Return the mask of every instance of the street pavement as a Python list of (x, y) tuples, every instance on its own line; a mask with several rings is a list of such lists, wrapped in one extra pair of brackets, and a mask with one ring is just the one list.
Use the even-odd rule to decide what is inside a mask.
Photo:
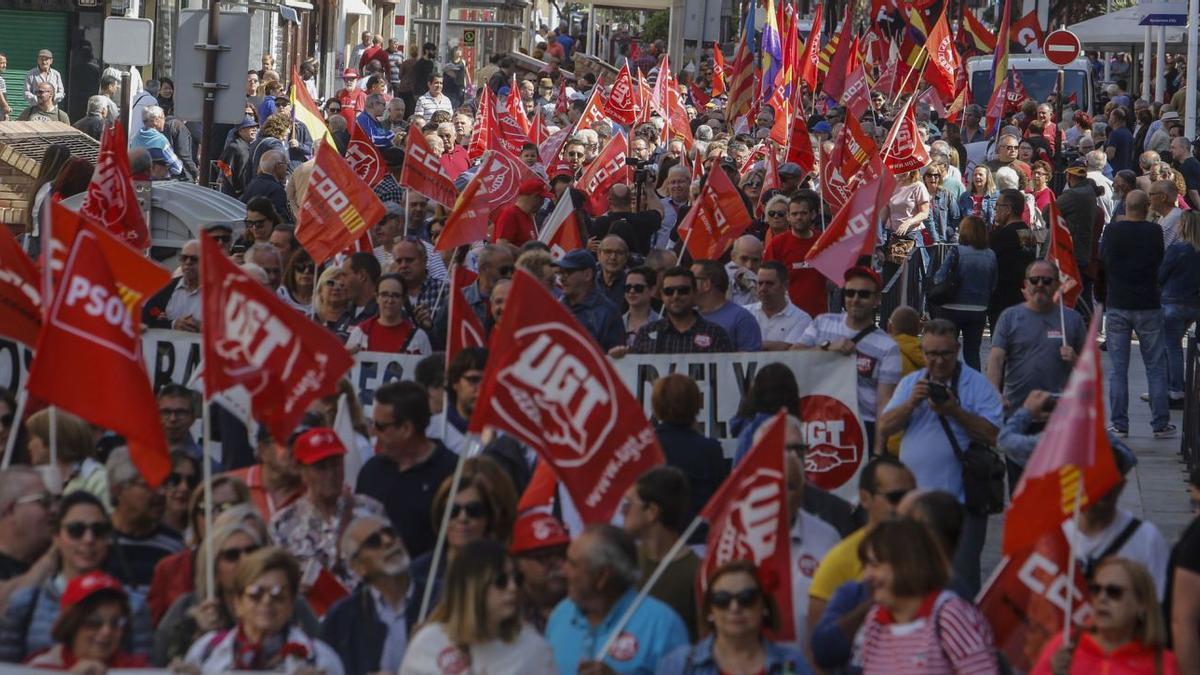
[[(1140, 400), (1140, 393), (1148, 391), (1144, 367), (1136, 342), (1132, 348), (1129, 378), (1130, 401), (1129, 405), (1130, 435), (1126, 442), (1134, 451), (1139, 462), (1130, 473), (1119, 504), (1138, 518), (1152, 522), (1158, 526), (1168, 545), (1173, 545), (1192, 518), (1187, 490), (1187, 471), (1180, 454), (1180, 436), (1161, 440), (1153, 438), (1149, 403)], [(1000, 548), (1003, 530), (1004, 515), (991, 517), (982, 560), (983, 577), (985, 581), (1001, 560)], [(1171, 411), (1172, 423), (1182, 429), (1182, 411)], [(1106, 351), (1102, 353), (1106, 380), (1104, 384), (1107, 396), (1107, 377), (1110, 367)], [(985, 340), (984, 355), (989, 346)]]

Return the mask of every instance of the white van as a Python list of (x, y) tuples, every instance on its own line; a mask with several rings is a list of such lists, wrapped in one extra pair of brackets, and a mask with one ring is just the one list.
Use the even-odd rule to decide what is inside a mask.
[[(1047, 60), (1044, 56), (1027, 54), (1010, 54), (1008, 59), (1009, 67), (1017, 72), (1022, 84), (1032, 99), (1041, 103), (1056, 89), (1058, 67)], [(1077, 96), (1080, 110), (1094, 111), (1094, 87), (1087, 59), (1081, 56), (1064, 69), (1064, 87), (1066, 94), (1065, 103), (1073, 95)], [(967, 64), (973, 102), (986, 108), (993, 90), (992, 55), (969, 58)]]

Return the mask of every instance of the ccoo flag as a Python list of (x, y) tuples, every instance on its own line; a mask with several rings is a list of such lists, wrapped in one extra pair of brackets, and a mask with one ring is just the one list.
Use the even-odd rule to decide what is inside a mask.
[(314, 167), (302, 203), (297, 232), (297, 240), (319, 264), (351, 246), (383, 217), (385, 208), (373, 191), (338, 154), (335, 146), (321, 143), (316, 154)]

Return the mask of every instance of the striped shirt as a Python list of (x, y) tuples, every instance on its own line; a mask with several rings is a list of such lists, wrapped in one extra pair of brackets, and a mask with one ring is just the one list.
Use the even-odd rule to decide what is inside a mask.
[(998, 673), (993, 636), (990, 627), (980, 611), (951, 591), (944, 590), (939, 593), (930, 594), (913, 620), (906, 623), (895, 623), (887, 609), (877, 605), (870, 611), (860, 633), (862, 640), (860, 659), (863, 674), (912, 675), (936, 675), (953, 673), (959, 675)]
[[(858, 341), (856, 359), (858, 404), (863, 421), (876, 422), (878, 384), (896, 385), (901, 379), (901, 362), (898, 344), (884, 331), (878, 328)], [(798, 343), (806, 347), (815, 348), (825, 341), (835, 342), (842, 339), (851, 339), (859, 332), (846, 325), (844, 313), (828, 313), (817, 316), (805, 330)]]

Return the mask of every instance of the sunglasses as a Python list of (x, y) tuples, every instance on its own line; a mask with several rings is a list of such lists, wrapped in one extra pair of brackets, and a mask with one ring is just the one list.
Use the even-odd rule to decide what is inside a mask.
[(786, 211), (768, 211), (767, 214), (770, 217), (786, 217)]
[(86, 618), (82, 623), (82, 627), (93, 630), (99, 630), (106, 627), (114, 631), (123, 630), (126, 626), (128, 622), (127, 618), (123, 616), (114, 617), (106, 619), (98, 616), (94, 616)]
[(315, 269), (313, 264), (301, 264), (303, 265), (298, 265), (295, 271), (298, 273), (311, 274)]
[(714, 592), (711, 597), (710, 601), (713, 606), (720, 609), (727, 609), (736, 601), (739, 607), (748, 608), (757, 605), (761, 597), (761, 591), (757, 588), (747, 588), (737, 592), (723, 591)]
[(360, 549), (368, 549), (377, 550), (383, 548), (385, 536), (390, 541), (395, 541), (397, 538), (397, 532), (391, 527), (383, 527), (373, 533), (361, 542)]
[(487, 505), (480, 501), (473, 501), (465, 504), (453, 504), (450, 511), (450, 516), (452, 520), (457, 518), (465, 511), (466, 516), (470, 519), (474, 520), (486, 518), (489, 514), (489, 509)]
[(1050, 286), (1057, 280), (1052, 277), (1042, 276), (1030, 276), (1025, 279), (1032, 285), (1043, 285)]
[(226, 244), (231, 243), (232, 239), (231, 235), (212, 235), (212, 238), (217, 242), (221, 244)]
[(244, 556), (251, 554), (258, 550), (258, 546), (252, 545), (244, 547), (227, 549), (220, 551), (219, 556), (220, 560), (229, 563), (236, 563)]
[(195, 488), (199, 481), (199, 477), (193, 474), (181, 474), (176, 472), (172, 472), (163, 480), (163, 486), (167, 488), (175, 487), (185, 482), (189, 489)]
[(371, 420), (371, 425), (376, 433), (380, 433), (392, 427), (399, 426), (399, 423), (395, 422), (379, 422), (375, 420)]
[(910, 491), (906, 489), (900, 489), (882, 493), (882, 494), (888, 502), (894, 506), (899, 504), (908, 493)]
[(1089, 583), (1087, 589), (1089, 594), (1092, 598), (1097, 599), (1102, 595), (1114, 601), (1120, 601), (1125, 593), (1126, 589), (1120, 586), (1112, 584), (1107, 584)]
[(678, 295), (687, 295), (692, 293), (693, 289), (691, 286), (664, 286), (662, 289), (662, 294), (667, 297), (672, 297)]
[(283, 600), (287, 594), (286, 589), (281, 585), (276, 584), (269, 587), (259, 584), (253, 584), (246, 588), (244, 592), (244, 596), (256, 604), (261, 602), (265, 599), (278, 602)]
[(942, 178), (942, 174), (928, 173), (925, 176), (926, 179), (935, 179), (939, 180)]
[(844, 289), (843, 294), (845, 299), (852, 299), (856, 298), (865, 299), (869, 299), (875, 295), (876, 291), (869, 289)]
[(246, 225), (244, 226), (253, 228), (262, 224), (270, 222), (269, 219), (264, 218), (262, 219), (246, 219), (242, 222)]
[(70, 539), (75, 540), (82, 540), (89, 530), (92, 534), (93, 538), (97, 540), (107, 538), (110, 534), (112, 530), (111, 524), (106, 522), (95, 522), (91, 523), (75, 522), (63, 524), (62, 528)]
[(644, 284), (627, 284), (625, 288), (625, 292), (628, 293), (632, 292), (635, 293), (641, 293), (645, 291), (648, 287)]
[(498, 267), (497, 272), (501, 278), (506, 278), (511, 277), (515, 272), (515, 266), (511, 265), (507, 265)]
[(511, 574), (504, 572), (497, 575), (493, 582), (493, 586), (500, 591), (510, 587), (510, 583), (514, 587), (518, 588), (523, 585), (524, 580), (524, 576), (519, 570)]
[(340, 113), (341, 109), (343, 108), (339, 107), (334, 106), (336, 107), (331, 107), (327, 108), (327, 111), (331, 113)]

